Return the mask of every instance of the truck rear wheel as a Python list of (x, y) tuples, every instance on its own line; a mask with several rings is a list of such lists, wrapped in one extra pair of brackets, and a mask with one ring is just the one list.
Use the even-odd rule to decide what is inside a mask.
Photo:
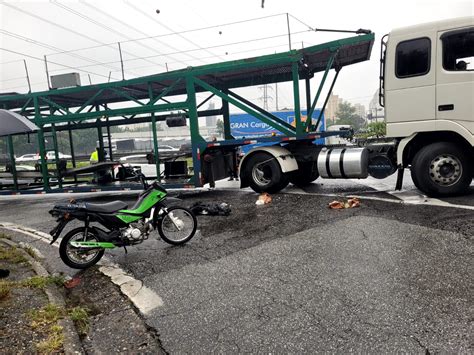
[(415, 185), (422, 191), (429, 196), (448, 196), (460, 194), (466, 191), (472, 180), (472, 163), (467, 155), (458, 147), (454, 144), (449, 142), (439, 142), (423, 147), (415, 156), (412, 163), (411, 171)]
[(287, 186), (289, 182), (288, 177), (282, 172), (279, 164), (275, 157), (270, 154), (263, 152), (257, 152), (250, 157), (245, 167), (245, 173), (249, 180), (250, 186), (254, 191), (259, 193), (262, 192), (275, 193), (281, 190)]
[(306, 186), (317, 179), (319, 177), (319, 173), (317, 169), (317, 165), (316, 162), (298, 162), (298, 171), (292, 172), (289, 179), (291, 183), (297, 186)]

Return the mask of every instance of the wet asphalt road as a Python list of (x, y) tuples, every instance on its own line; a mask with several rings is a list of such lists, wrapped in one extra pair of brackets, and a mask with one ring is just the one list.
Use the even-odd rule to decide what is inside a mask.
[[(112, 259), (161, 296), (164, 305), (146, 316), (147, 323), (158, 331), (163, 347), (170, 352), (312, 352), (316, 351), (425, 352), (472, 352), (472, 271), (474, 210), (437, 206), (430, 204), (410, 205), (398, 203), (399, 199), (381, 188), (354, 181), (336, 182), (320, 180), (303, 191), (290, 187), (283, 193), (274, 195), (271, 205), (255, 206), (256, 195), (246, 190), (216, 190), (182, 195), (184, 204), (189, 205), (197, 201), (220, 201), (232, 204), (232, 214), (227, 217), (199, 216), (200, 233), (185, 247), (172, 247), (152, 238), (139, 246), (130, 248), (127, 256), (120, 249), (108, 254)], [(54, 225), (47, 212), (57, 195), (38, 198), (0, 199), (0, 221), (13, 222), (47, 232)], [(357, 194), (367, 197), (360, 208), (340, 211), (329, 210), (326, 205), (334, 199), (332, 195)], [(48, 256), (51, 267), (68, 271), (58, 259), (57, 250), (40, 242), (34, 242)], [(474, 206), (472, 194), (446, 200), (452, 204)], [(402, 199), (414, 194), (408, 182)], [(110, 201), (111, 197), (102, 196), (94, 200)], [(124, 195), (123, 199), (130, 203), (134, 197)]]

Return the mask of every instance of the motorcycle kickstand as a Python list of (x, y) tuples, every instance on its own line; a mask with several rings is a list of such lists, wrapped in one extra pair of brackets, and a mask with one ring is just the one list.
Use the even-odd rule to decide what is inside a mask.
[(123, 246), (124, 250), (125, 250), (125, 254), (129, 254), (128, 253), (126, 246)]

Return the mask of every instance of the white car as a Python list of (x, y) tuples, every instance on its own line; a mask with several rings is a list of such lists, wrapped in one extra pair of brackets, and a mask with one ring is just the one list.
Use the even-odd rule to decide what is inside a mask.
[(178, 149), (168, 145), (158, 145), (158, 152), (176, 152), (180, 150)]
[[(148, 177), (156, 177), (156, 164), (149, 164), (145, 154), (139, 154), (137, 155), (132, 155), (123, 157), (118, 160), (125, 165), (132, 166), (140, 169), (143, 174)], [(163, 172), (165, 168), (164, 164), (160, 163), (160, 172)]]
[[(54, 160), (55, 158), (55, 153), (52, 151), (48, 151), (46, 155), (48, 161), (49, 160)], [(58, 152), (58, 155), (59, 159), (70, 159), (73, 157), (70, 155), (64, 154), (60, 152)], [(39, 154), (36, 154), (36, 160), (38, 160), (40, 159)]]
[(145, 154), (137, 154), (139, 155), (135, 155), (125, 156), (120, 158), (119, 161), (125, 163), (148, 163), (148, 161)]
[(37, 154), (25, 154), (15, 159), (16, 162), (30, 162), (35, 161), (39, 158), (37, 158)]

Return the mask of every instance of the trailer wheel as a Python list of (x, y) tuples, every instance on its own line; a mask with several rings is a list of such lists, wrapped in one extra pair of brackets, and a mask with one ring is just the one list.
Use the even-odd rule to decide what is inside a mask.
[(422, 191), (429, 196), (447, 196), (460, 194), (467, 190), (472, 180), (472, 171), (471, 162), (466, 154), (454, 144), (449, 142), (439, 142), (424, 147), (416, 154), (412, 162), (411, 171), (415, 185)]
[(317, 169), (316, 162), (298, 162), (298, 170), (294, 172), (290, 175), (290, 182), (297, 186), (306, 186), (313, 182), (319, 177), (319, 173)]
[(286, 187), (289, 182), (288, 177), (282, 172), (279, 164), (275, 157), (270, 154), (263, 152), (258, 152), (250, 157), (245, 167), (245, 172), (246, 176), (249, 180), (250, 186), (254, 191), (259, 193), (262, 192), (275, 193)]

